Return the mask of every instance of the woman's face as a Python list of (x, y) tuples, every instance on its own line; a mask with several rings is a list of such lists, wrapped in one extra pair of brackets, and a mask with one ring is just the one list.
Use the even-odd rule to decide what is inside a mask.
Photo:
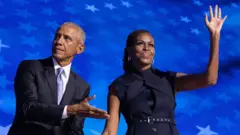
[(155, 54), (154, 41), (153, 37), (150, 34), (146, 33), (141, 33), (143, 34), (139, 34), (136, 38), (135, 43), (131, 49), (129, 51), (131, 52), (129, 53), (132, 59), (133, 64), (137, 66), (145, 66), (152, 65), (153, 59)]

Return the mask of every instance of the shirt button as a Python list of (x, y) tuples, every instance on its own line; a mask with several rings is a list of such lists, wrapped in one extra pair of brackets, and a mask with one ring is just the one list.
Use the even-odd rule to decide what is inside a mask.
[(156, 132), (158, 130), (156, 128), (152, 128), (152, 131)]

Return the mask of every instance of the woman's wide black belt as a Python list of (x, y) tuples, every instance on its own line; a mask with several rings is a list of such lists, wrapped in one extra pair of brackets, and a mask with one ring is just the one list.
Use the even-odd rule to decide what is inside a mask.
[(138, 119), (134, 118), (133, 120), (141, 123), (146, 123), (150, 124), (157, 123), (167, 123), (176, 124), (176, 121), (175, 120), (171, 118), (161, 117), (155, 117), (149, 116), (144, 119)]

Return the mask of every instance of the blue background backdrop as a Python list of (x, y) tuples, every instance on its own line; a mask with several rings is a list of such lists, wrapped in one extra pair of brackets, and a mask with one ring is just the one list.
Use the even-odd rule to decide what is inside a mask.
[[(213, 5), (218, 4), (222, 9), (223, 15), (228, 15), (228, 18), (224, 24), (221, 37), (220, 54), (220, 67), (218, 84), (215, 86), (190, 92), (178, 93), (177, 98), (176, 118), (179, 130), (182, 135), (238, 135), (240, 122), (240, 106), (239, 101), (240, 91), (239, 87), (240, 61), (240, 25), (239, 21), (240, 17), (240, 2), (232, 0), (132, 0), (127, 1), (113, 0), (39, 0), (33, 1), (29, 0), (0, 0), (0, 135), (6, 135), (13, 118), (15, 111), (15, 99), (13, 91), (13, 81), (17, 67), (20, 61), (24, 59), (31, 59), (44, 58), (49, 56), (51, 52), (51, 44), (56, 28), (65, 21), (72, 21), (82, 26), (87, 33), (86, 48), (84, 54), (77, 56), (73, 63), (73, 69), (91, 84), (91, 94), (96, 94), (97, 98), (90, 103), (100, 108), (106, 109), (106, 104), (107, 88), (113, 79), (122, 73), (122, 60), (125, 43), (128, 34), (133, 30), (138, 28), (150, 30), (155, 37), (156, 47), (156, 54), (154, 66), (163, 70), (170, 70), (189, 73), (197, 73), (205, 70), (208, 61), (209, 51), (209, 34), (204, 23), (204, 15), (208, 10), (209, 4)], [(88, 135), (100, 135), (104, 125), (104, 120), (87, 119), (84, 131)], [(121, 119), (119, 130), (119, 135), (123, 135), (126, 130), (126, 125), (124, 119)]]

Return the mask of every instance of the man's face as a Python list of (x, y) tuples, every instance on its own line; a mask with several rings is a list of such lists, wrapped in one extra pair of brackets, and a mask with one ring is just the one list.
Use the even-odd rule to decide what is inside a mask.
[(71, 58), (72, 58), (77, 54), (79, 54), (83, 52), (84, 50), (84, 46), (81, 40), (81, 34), (78, 27), (72, 24), (63, 24), (57, 31), (55, 35), (52, 47), (52, 55), (58, 60), (65, 60)]

